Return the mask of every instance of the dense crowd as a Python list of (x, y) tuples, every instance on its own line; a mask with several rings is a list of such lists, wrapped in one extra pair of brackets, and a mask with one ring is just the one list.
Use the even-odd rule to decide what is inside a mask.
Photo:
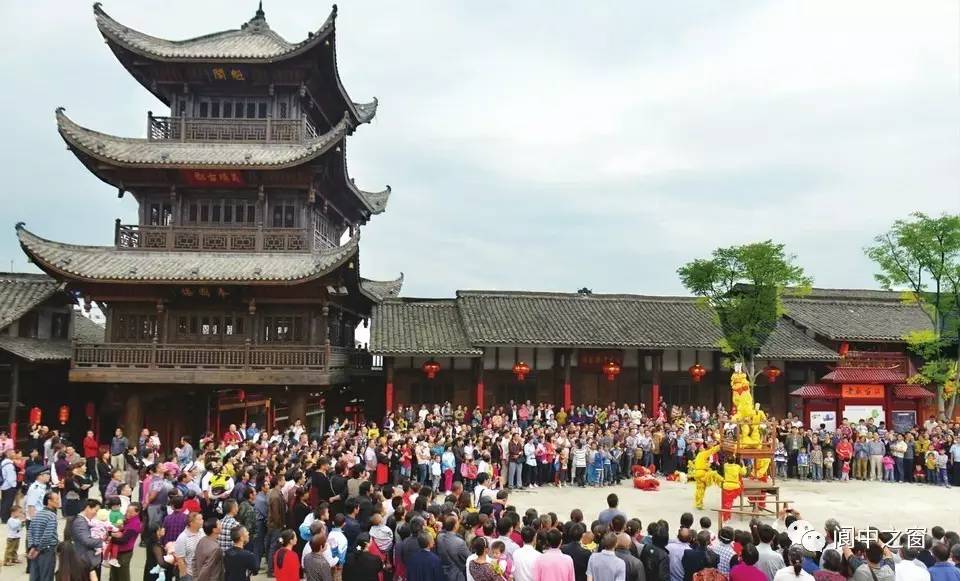
[[(576, 406), (567, 410), (528, 402), (483, 411), (445, 404), (400, 407), (378, 424), (334, 420), (325, 430), (309, 429), (298, 420), (283, 431), (262, 432), (255, 424), (233, 426), (219, 436), (183, 437), (173, 449), (163, 449), (158, 434), (147, 429), (131, 439), (118, 428), (108, 442), (99, 442), (90, 431), (79, 442), (39, 425), (32, 428), (23, 451), (0, 433), (0, 518), (8, 527), (5, 563), (15, 566), (26, 549), (30, 579), (94, 581), (108, 572), (112, 579), (127, 581), (138, 538), (147, 552), (144, 579), (241, 580), (262, 569), (279, 579), (435, 581), (571, 580), (692, 581), (694, 573), (762, 581), (752, 567), (771, 581), (797, 561), (795, 575), (882, 581), (918, 560), (909, 547), (883, 545), (878, 539), (818, 555), (802, 554), (770, 526), (755, 521), (748, 530), (694, 528), (691, 515), (684, 515), (675, 535), (662, 520), (643, 524), (619, 511), (615, 494), (594, 523), (575, 510), (567, 521), (515, 507), (511, 490), (544, 486), (601, 486), (618, 483), (638, 463), (666, 476), (685, 469), (696, 453), (733, 429), (723, 408), (661, 406), (650, 416), (642, 406)], [(775, 469), (792, 477), (820, 479), (866, 478), (947, 483), (960, 477), (960, 446), (955, 422), (930, 421), (899, 434), (871, 420), (808, 430), (791, 416), (769, 424), (779, 443)], [(927, 560), (960, 551), (953, 532), (926, 538)], [(57, 514), (68, 519), (62, 534), (58, 531)]]

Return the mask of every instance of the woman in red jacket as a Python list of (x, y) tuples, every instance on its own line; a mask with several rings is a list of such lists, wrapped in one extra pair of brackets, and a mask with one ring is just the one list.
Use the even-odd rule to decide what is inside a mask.
[(276, 581), (300, 581), (300, 558), (293, 549), (297, 543), (297, 539), (293, 530), (287, 529), (281, 532), (278, 542), (281, 546), (274, 554), (274, 570)]
[(88, 475), (95, 478), (97, 476), (96, 465), (99, 449), (99, 445), (92, 430), (88, 430), (82, 443), (83, 447), (83, 455), (86, 461)]

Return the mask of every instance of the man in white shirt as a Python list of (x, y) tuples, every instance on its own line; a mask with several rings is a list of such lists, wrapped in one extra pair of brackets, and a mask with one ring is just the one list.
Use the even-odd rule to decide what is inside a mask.
[(756, 566), (767, 576), (768, 580), (772, 581), (776, 575), (777, 571), (785, 567), (784, 559), (781, 553), (773, 550), (770, 544), (777, 534), (775, 530), (769, 525), (764, 524), (759, 527), (760, 542), (757, 546), (759, 556), (759, 560)]
[(523, 546), (514, 551), (512, 555), (514, 581), (534, 581), (534, 569), (541, 554), (534, 548), (533, 544), (536, 533), (532, 527), (524, 526), (520, 532), (523, 542)]
[(920, 550), (916, 548), (909, 548), (904, 544), (900, 550), (901, 561), (896, 563), (895, 574), (895, 581), (930, 581), (931, 577), (929, 572), (925, 564), (917, 559)]

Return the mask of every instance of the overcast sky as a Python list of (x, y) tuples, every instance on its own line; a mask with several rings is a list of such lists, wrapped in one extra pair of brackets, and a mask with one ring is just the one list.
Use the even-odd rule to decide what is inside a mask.
[[(873, 268), (861, 250), (895, 219), (915, 210), (937, 213), (960, 210), (960, 16), (957, 0), (889, 1), (625, 1), (621, 2), (499, 1), (378, 2), (341, 1), (337, 25), (340, 74), (354, 101), (380, 98), (379, 116), (349, 139), (350, 173), (365, 190), (393, 186), (389, 208), (363, 229), (361, 263), (364, 276), (389, 279), (406, 272), (405, 296), (449, 296), (458, 288), (572, 291), (586, 285), (598, 292), (682, 294), (676, 267), (719, 246), (772, 238), (785, 243), (820, 286), (874, 287)], [(129, 76), (101, 40), (88, 1), (33, 0), (8, 6), (0, 22), (3, 182), (0, 269), (30, 269), (13, 235), (17, 220), (44, 237), (85, 244), (111, 244), (114, 219), (135, 220), (135, 204), (87, 172), (65, 147), (55, 130), (54, 109), (61, 104), (78, 123), (107, 132), (143, 138), (148, 108), (159, 114), (163, 106)], [(150, 34), (177, 39), (240, 26), (257, 8), (254, 0), (106, 0), (103, 8), (120, 22)], [(289, 40), (300, 40), (324, 21), (330, 5), (309, 1), (265, 0), (269, 25)]]

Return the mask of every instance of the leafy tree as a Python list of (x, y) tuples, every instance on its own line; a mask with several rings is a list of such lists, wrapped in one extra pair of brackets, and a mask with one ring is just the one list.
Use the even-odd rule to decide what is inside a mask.
[[(919, 372), (908, 380), (912, 383), (933, 384), (937, 389), (938, 410), (951, 418), (957, 398), (957, 364), (960, 359), (960, 346), (957, 322), (960, 317), (960, 215), (944, 214), (936, 218), (916, 211), (908, 219), (896, 220), (889, 231), (876, 237), (874, 246), (867, 248), (865, 252), (879, 267), (880, 271), (874, 278), (886, 289), (905, 288), (904, 301), (915, 305), (925, 313), (931, 324), (929, 328), (914, 330), (903, 337), (910, 349), (925, 360)], [(950, 354), (950, 348), (956, 342), (957, 350)]]
[(800, 294), (809, 290), (812, 281), (794, 261), (795, 257), (784, 252), (784, 245), (768, 241), (715, 249), (709, 259), (697, 259), (679, 268), (678, 273), (683, 284), (692, 293), (702, 299), (702, 305), (713, 310), (723, 334), (719, 347), (736, 362), (742, 363), (752, 382), (756, 380), (755, 356), (774, 329), (783, 312), (782, 296), (787, 293)]

